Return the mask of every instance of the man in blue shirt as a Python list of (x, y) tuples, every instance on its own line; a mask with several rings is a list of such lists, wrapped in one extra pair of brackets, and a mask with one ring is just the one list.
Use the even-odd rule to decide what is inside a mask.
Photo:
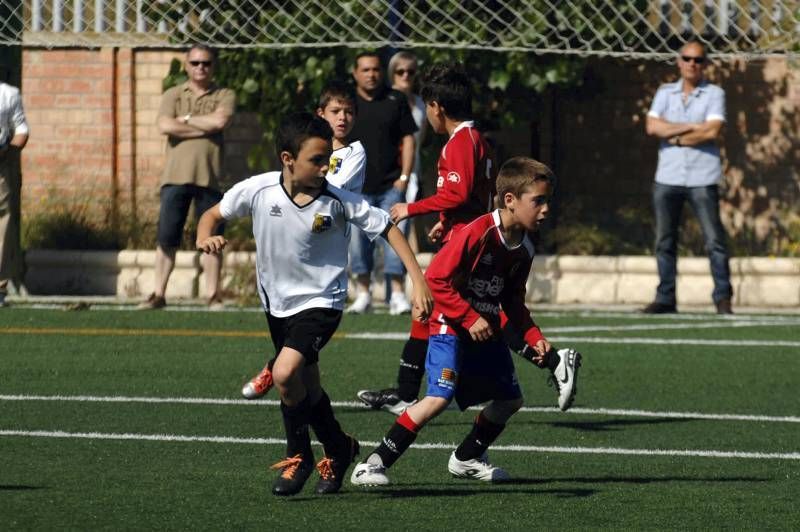
[(702, 74), (707, 61), (704, 45), (693, 40), (682, 47), (677, 60), (681, 79), (661, 86), (656, 93), (646, 120), (646, 134), (661, 138), (653, 196), (656, 222), (656, 238), (655, 251), (660, 280), (654, 301), (642, 310), (646, 313), (676, 313), (676, 287), (678, 232), (683, 205), (688, 200), (700, 223), (709, 256), (714, 284), (712, 298), (719, 314), (731, 314), (732, 287), (730, 281), (729, 259), (725, 232), (720, 220), (718, 182), (721, 176), (721, 161), (717, 143), (725, 118), (725, 94), (721, 88), (706, 81)]

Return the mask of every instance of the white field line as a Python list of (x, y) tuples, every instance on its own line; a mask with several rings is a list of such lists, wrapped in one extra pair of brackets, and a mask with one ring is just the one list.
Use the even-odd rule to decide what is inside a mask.
[[(619, 338), (571, 336), (552, 336), (548, 335), (548, 340), (557, 343), (635, 344), (656, 345), (668, 344), (673, 345), (738, 346), (765, 347), (800, 347), (800, 341), (764, 340), (714, 340), (679, 338)], [(350, 339), (391, 340), (408, 340), (408, 333), (344, 333), (341, 338)]]
[[(641, 449), (594, 447), (530, 446), (523, 445), (500, 445), (491, 447), (493, 451), (584, 454), (655, 456), (672, 456), (769, 460), (800, 460), (800, 453), (775, 453), (681, 449)], [(273, 438), (242, 438), (222, 436), (193, 436), (162, 434), (115, 433), (47, 431), (0, 430), (0, 436), (11, 437), (59, 438), (74, 439), (152, 441), (161, 442), (189, 442), (266, 445), (285, 445), (285, 440)], [(453, 443), (429, 443), (427, 444), (413, 444), (412, 448), (425, 450), (452, 449), (457, 445)], [(361, 441), (362, 445), (369, 447), (377, 446), (379, 442), (373, 441)], [(313, 444), (319, 445), (318, 441)]]
[(800, 325), (800, 320), (784, 321), (763, 320), (745, 321), (726, 321), (714, 321), (695, 323), (638, 324), (634, 325), (606, 326), (597, 325), (593, 326), (576, 326), (548, 327), (547, 332), (552, 333), (579, 332), (590, 332), (599, 331), (604, 332), (666, 330), (723, 329), (751, 327), (783, 327), (796, 326)]
[[(0, 401), (39, 401), (72, 402), (127, 403), (188, 404), (194, 404), (228, 406), (263, 406), (277, 407), (280, 403), (276, 400), (254, 400), (180, 397), (138, 397), (116, 396), (69, 396), (55, 395), (51, 396), (33, 395), (0, 395)], [(654, 411), (602, 408), (578, 408), (571, 408), (565, 415), (588, 415), (667, 418), (672, 419), (687, 419), (787, 423), (800, 423), (800, 416), (777, 416), (734, 414), (718, 414), (693, 412)], [(331, 401), (333, 407), (346, 408), (367, 409), (365, 405), (356, 401)], [(552, 407), (522, 407), (520, 412), (543, 413), (562, 413), (559, 409)], [(474, 407), (469, 410), (480, 410), (480, 407)]]

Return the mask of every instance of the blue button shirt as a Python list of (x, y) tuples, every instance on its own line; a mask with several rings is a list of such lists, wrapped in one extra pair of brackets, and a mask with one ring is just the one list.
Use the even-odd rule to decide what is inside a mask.
[[(657, 183), (677, 186), (698, 187), (711, 185), (717, 183), (721, 176), (721, 165), (719, 148), (715, 142), (707, 142), (697, 146), (674, 146), (662, 138), (659, 149), (658, 164), (655, 179)], [(648, 115), (675, 123), (702, 123), (713, 120), (725, 121), (725, 92), (719, 87), (704, 81), (689, 94), (687, 100), (683, 101), (682, 90), (683, 80), (662, 85), (656, 93)]]

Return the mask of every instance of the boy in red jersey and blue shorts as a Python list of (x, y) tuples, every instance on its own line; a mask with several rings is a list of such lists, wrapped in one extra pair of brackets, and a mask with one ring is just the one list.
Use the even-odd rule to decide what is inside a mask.
[[(502, 207), (478, 218), (454, 234), (433, 259), (424, 276), (434, 297), (434, 307), (430, 320), (430, 337), (426, 361), (428, 385), (425, 397), (409, 407), (398, 417), (377, 448), (352, 471), (351, 482), (357, 485), (387, 485), (389, 481), (386, 471), (410, 446), (423, 426), (443, 411), (455, 399), (461, 410), (489, 401), (476, 418), (470, 432), (450, 456), (447, 469), (453, 476), (492, 482), (508, 480), (508, 473), (488, 461), (487, 449), (503, 431), (508, 420), (523, 404), (522, 392), (518, 383), (511, 353), (501, 333), (503, 312), (535, 353), (534, 362), (541, 363), (552, 347), (533, 321), (525, 304), (525, 287), (534, 256), (534, 248), (529, 236), (547, 217), (555, 178), (547, 166), (530, 158), (518, 157), (505, 162), (495, 183)], [(573, 351), (570, 355), (578, 366), (581, 356)]]

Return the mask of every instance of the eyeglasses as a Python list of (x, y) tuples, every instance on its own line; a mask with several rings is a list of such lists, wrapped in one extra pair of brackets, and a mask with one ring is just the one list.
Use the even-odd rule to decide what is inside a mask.
[(208, 68), (212, 66), (212, 61), (196, 61), (192, 60), (194, 61), (189, 61), (189, 64), (193, 67), (197, 67), (202, 65), (203, 67)]
[(410, 77), (414, 76), (417, 70), (413, 69), (396, 69), (394, 73), (395, 75), (402, 76), (406, 74)]
[(681, 56), (682, 60), (687, 63), (692, 62), (699, 65), (704, 63), (706, 59), (704, 56), (695, 57), (693, 56)]

